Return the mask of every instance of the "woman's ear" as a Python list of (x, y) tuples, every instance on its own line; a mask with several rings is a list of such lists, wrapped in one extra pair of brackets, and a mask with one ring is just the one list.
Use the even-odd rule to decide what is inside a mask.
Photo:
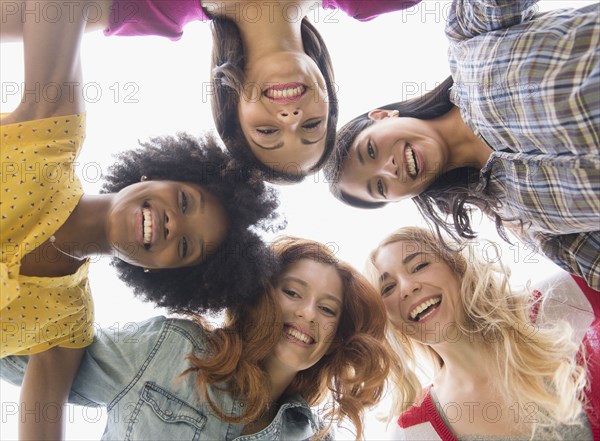
[(368, 118), (375, 121), (382, 120), (386, 118), (394, 117), (398, 117), (399, 115), (399, 111), (397, 110), (375, 109), (368, 113)]

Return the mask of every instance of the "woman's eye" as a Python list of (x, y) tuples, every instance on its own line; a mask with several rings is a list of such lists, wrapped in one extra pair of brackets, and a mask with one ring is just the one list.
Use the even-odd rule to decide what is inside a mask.
[(373, 148), (370, 142), (368, 142), (366, 148), (368, 156), (372, 159), (375, 159), (375, 153)]
[(295, 298), (295, 297), (299, 297), (299, 294), (294, 291), (290, 289), (282, 289), (282, 290), (287, 296)]
[(317, 128), (321, 125), (322, 120), (318, 119), (316, 120), (311, 120), (305, 123), (302, 127), (306, 130), (311, 131)]
[(278, 130), (279, 129), (269, 128), (257, 128), (256, 131), (260, 134), (266, 136), (271, 135), (277, 132)]
[(185, 213), (187, 209), (188, 201), (187, 196), (185, 192), (182, 192), (181, 201), (181, 208), (183, 213)]
[(336, 316), (336, 312), (332, 309), (328, 307), (324, 306), (322, 306), (321, 309), (325, 314), (332, 317)]
[(383, 287), (382, 286), (381, 292), (381, 296), (384, 297), (390, 294), (393, 290), (395, 286), (395, 284), (390, 284)]
[(182, 258), (186, 258), (188, 253), (188, 245), (187, 240), (184, 236), (182, 239), (181, 246), (181, 252)]
[(377, 190), (380, 195), (385, 198), (384, 190), (382, 181), (380, 180), (378, 180), (377, 183)]
[(429, 262), (425, 262), (421, 263), (418, 263), (420, 264), (416, 265), (414, 270), (415, 272), (419, 271), (423, 269), (429, 265)]

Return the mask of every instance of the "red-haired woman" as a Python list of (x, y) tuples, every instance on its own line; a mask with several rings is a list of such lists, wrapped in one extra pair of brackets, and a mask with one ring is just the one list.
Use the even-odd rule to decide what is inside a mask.
[[(362, 411), (380, 400), (385, 381), (390, 373), (398, 374), (396, 360), (384, 341), (386, 317), (381, 297), (355, 269), (341, 261), (324, 245), (304, 239), (282, 238), (273, 243), (273, 250), (280, 260), (281, 268), (271, 287), (250, 308), (229, 308), (224, 326), (213, 329), (200, 317), (190, 320), (155, 318), (138, 325), (133, 335), (98, 334), (97, 340), (89, 347), (73, 386), (70, 401), (88, 405), (107, 406), (109, 415), (104, 439), (218, 439), (287, 440), (326, 437), (329, 425), (345, 417), (355, 426), (357, 439), (363, 434)], [(2, 378), (19, 383), (26, 366), (26, 358), (10, 357), (2, 360)], [(323, 412), (319, 418), (309, 408), (318, 406)]]

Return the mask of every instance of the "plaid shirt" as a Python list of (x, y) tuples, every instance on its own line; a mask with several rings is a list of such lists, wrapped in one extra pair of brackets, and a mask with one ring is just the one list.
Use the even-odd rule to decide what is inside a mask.
[(494, 151), (481, 172), (477, 189), (484, 193), (497, 195), (503, 204), (498, 213), (503, 219), (523, 220), (524, 229), (512, 228), (523, 241), (534, 246), (563, 268), (582, 277), (595, 289), (600, 289), (600, 33), (599, 6), (594, 5), (576, 10), (559, 10), (537, 15), (535, 0), (454, 0), (445, 31), (450, 42), (449, 54), (450, 65), (455, 84), (451, 91), (451, 100), (460, 110), (464, 120), (474, 132), (489, 144)]

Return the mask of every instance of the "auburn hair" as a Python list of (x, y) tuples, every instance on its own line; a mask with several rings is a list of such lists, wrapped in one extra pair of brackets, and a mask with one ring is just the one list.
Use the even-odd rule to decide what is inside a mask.
[[(381, 399), (387, 376), (398, 367), (395, 354), (389, 347), (385, 339), (387, 317), (381, 298), (365, 278), (351, 266), (337, 259), (332, 251), (324, 245), (310, 240), (283, 236), (272, 243), (272, 250), (279, 259), (282, 272), (292, 264), (303, 259), (307, 259), (334, 266), (343, 282), (343, 305), (339, 324), (329, 350), (315, 365), (298, 373), (283, 395), (301, 394), (310, 406), (325, 405), (323, 418), (330, 424), (347, 417), (355, 427), (357, 439), (363, 435), (362, 413), (365, 407), (374, 405)], [(207, 357), (188, 356), (193, 366), (184, 373), (195, 372), (197, 376), (197, 387), (218, 417), (227, 422), (253, 422), (269, 407), (269, 391), (264, 385), (270, 383), (262, 364), (272, 353), (283, 332), (281, 312), (274, 299), (277, 282), (276, 276), (270, 286), (255, 303), (243, 310), (232, 308), (228, 310), (224, 327), (207, 331)], [(231, 395), (246, 402), (243, 413), (237, 417), (224, 414), (210, 398), (207, 392), (208, 385), (223, 384)], [(198, 316), (199, 324), (205, 328), (203, 320)], [(316, 435), (322, 437), (326, 429)]]

